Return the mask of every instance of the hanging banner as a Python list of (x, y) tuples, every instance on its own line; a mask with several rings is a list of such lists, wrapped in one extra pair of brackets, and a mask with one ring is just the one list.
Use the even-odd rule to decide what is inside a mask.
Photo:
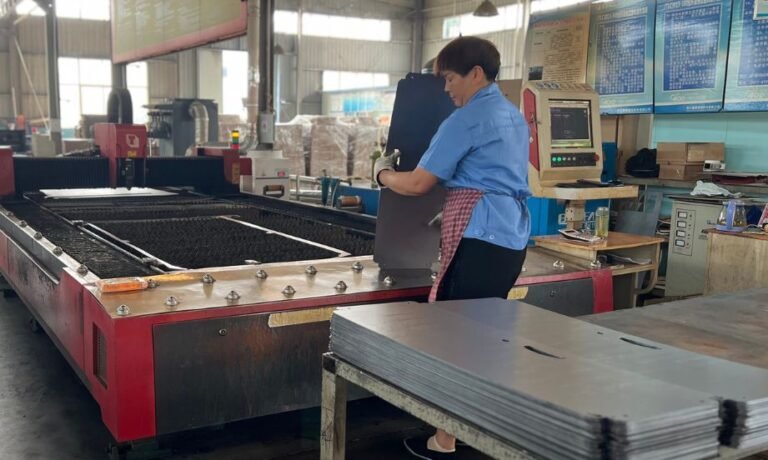
[(587, 81), (600, 95), (600, 108), (602, 114), (626, 114), (653, 113), (653, 35), (655, 15), (655, 0), (620, 0), (615, 2), (593, 4), (590, 25), (590, 38)]
[(554, 10), (535, 14), (531, 16), (526, 45), (526, 65), (525, 79), (530, 80), (537, 80), (554, 81), (562, 83), (585, 83), (589, 33), (589, 2), (572, 7)]
[(655, 56), (655, 113), (716, 112), (722, 110), (731, 14), (731, 0), (659, 0), (656, 15)]
[(768, 20), (754, 20), (755, 0), (734, 0), (733, 6), (734, 10), (732, 24), (724, 109), (728, 111), (763, 111), (768, 110), (768, 45)]

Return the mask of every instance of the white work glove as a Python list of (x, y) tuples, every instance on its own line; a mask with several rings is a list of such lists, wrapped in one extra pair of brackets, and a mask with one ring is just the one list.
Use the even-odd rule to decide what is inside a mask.
[(438, 227), (438, 228), (442, 226), (443, 218), (443, 211), (441, 211), (438, 213), (429, 221), (428, 226), (433, 227)]
[(387, 170), (394, 170), (401, 153), (398, 149), (396, 149), (389, 154), (381, 156), (379, 159), (377, 159), (374, 165), (374, 178), (380, 186), (384, 186), (379, 180), (379, 175), (382, 171)]

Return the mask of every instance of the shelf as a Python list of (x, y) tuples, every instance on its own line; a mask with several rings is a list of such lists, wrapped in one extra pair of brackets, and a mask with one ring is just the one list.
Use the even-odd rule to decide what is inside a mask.
[[(620, 176), (619, 179), (626, 184), (637, 185), (662, 187), (666, 188), (693, 189), (696, 185), (696, 181), (669, 180), (654, 178), (638, 178), (630, 176)], [(752, 185), (728, 185), (716, 184), (734, 193), (741, 193), (749, 195), (768, 195), (768, 184)]]

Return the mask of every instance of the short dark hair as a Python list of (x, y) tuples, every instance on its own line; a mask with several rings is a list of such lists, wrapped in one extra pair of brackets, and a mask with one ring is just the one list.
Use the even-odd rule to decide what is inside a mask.
[(442, 49), (435, 60), (434, 69), (435, 73), (453, 71), (465, 77), (475, 66), (481, 67), (489, 81), (494, 81), (498, 74), (500, 66), (500, 55), (498, 50), (492, 42), (478, 37), (466, 36), (454, 39)]

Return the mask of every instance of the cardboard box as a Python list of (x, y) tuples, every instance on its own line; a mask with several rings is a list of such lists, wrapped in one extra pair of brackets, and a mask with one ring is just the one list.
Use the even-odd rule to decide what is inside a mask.
[(703, 163), (686, 164), (680, 163), (669, 163), (660, 165), (659, 179), (674, 180), (696, 180), (702, 178), (704, 174), (703, 169)]
[(702, 163), (707, 160), (716, 160), (723, 161), (725, 158), (725, 148), (724, 143), (693, 143), (661, 142), (657, 144), (657, 163), (661, 165), (669, 163)]

